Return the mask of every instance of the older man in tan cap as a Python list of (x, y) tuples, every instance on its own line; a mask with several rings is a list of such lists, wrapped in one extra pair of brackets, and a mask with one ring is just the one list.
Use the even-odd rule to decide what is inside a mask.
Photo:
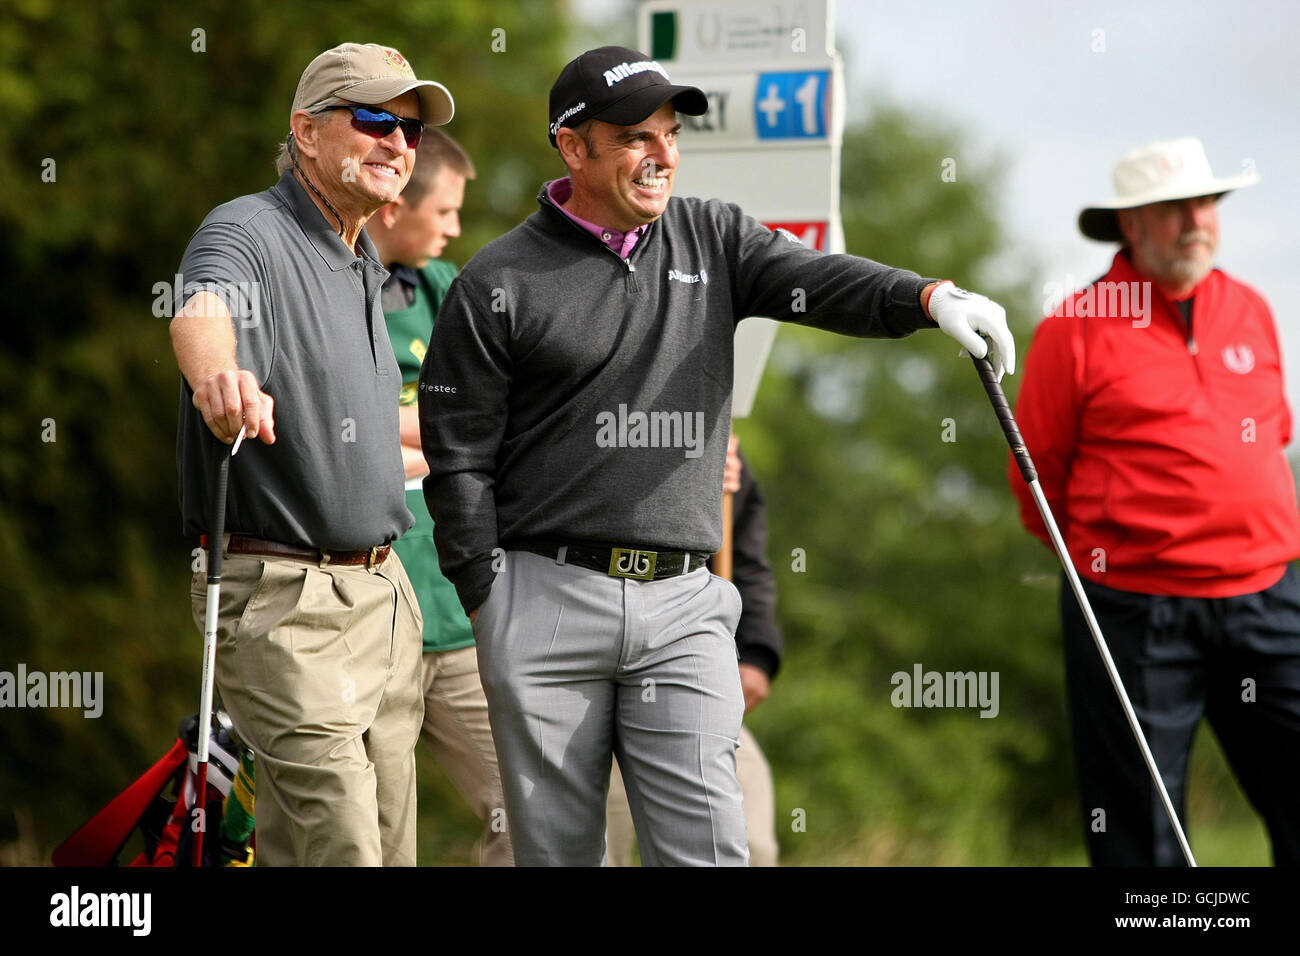
[[(1282, 452), (1292, 435), (1274, 319), (1260, 294), (1213, 267), (1218, 244), (1217, 202), (1226, 192), (1256, 183), (1255, 174), (1215, 177), (1199, 140), (1160, 142), (1128, 154), (1115, 169), (1116, 198), (1083, 210), (1078, 224), (1088, 238), (1122, 243), (1106, 276), (1065, 300), (1038, 328), (1028, 358), (1015, 416), (1174, 805), (1182, 816), (1189, 753), (1200, 718), (1207, 715), (1246, 793), (1268, 825), (1277, 864), (1300, 864), (1300, 581), (1289, 563), (1300, 554), (1300, 526), (1293, 475)], [(1061, 597), (1069, 701), (1089, 851), (1095, 865), (1181, 865), (1181, 852), (1073, 595), (1063, 586)], [(1008, 471), (1027, 528), (1047, 543), (1048, 535), (1013, 461)]]
[[(208, 529), (213, 465), (243, 427), (250, 439), (231, 461), (215, 678), (226, 708), (257, 761), (257, 856), (261, 864), (410, 865), (415, 862), (415, 747), (422, 721), (420, 610), (392, 542), (414, 523), (405, 505), (397, 407), (401, 378), (387, 335), (379, 293), (387, 274), (363, 226), (372, 213), (399, 195), (411, 173), (423, 126), (448, 122), (454, 105), (445, 87), (417, 77), (397, 49), (349, 43), (324, 52), (305, 69), (295, 97), (278, 182), (266, 191), (224, 203), (207, 216), (185, 251), (171, 332), (182, 380), (177, 462), (185, 533), (202, 536)], [(201, 574), (191, 584), (196, 621), (201, 621), (205, 601)]]

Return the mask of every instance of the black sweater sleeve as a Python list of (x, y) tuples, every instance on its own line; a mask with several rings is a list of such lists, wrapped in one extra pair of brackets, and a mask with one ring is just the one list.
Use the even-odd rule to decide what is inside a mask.
[(442, 573), (454, 584), (465, 613), (473, 612), (486, 600), (494, 580), (493, 550), (499, 544), (495, 486), (496, 461), (507, 419), (507, 399), (511, 367), (504, 314), (491, 310), (492, 292), (475, 286), (463, 272), (452, 284), (440, 308), (419, 378), (419, 416), (422, 446), (430, 471), (423, 484), (426, 502), (435, 522), (435, 541)]
[(854, 255), (824, 253), (806, 247), (785, 230), (770, 230), (732, 204), (720, 204), (727, 245), (737, 256), (732, 272), (738, 320), (748, 315), (763, 316), (857, 337), (901, 338), (919, 329), (937, 328), (921, 306), (920, 293), (928, 284), (938, 281)]

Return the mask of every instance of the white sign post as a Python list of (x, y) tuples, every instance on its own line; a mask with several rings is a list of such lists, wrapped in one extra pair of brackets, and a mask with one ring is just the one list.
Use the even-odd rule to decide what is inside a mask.
[[(844, 122), (843, 67), (834, 47), (833, 0), (646, 0), (638, 14), (638, 46), (667, 69), (674, 83), (699, 87), (709, 98), (709, 110), (703, 117), (680, 116), (684, 128), (678, 144), (683, 160), (675, 177), (674, 194), (733, 201), (770, 228), (786, 228), (808, 246), (830, 252), (843, 252), (843, 236), (839, 213), (839, 160)], [(732, 417), (746, 417), (749, 413), (779, 323), (752, 316), (737, 326)]]

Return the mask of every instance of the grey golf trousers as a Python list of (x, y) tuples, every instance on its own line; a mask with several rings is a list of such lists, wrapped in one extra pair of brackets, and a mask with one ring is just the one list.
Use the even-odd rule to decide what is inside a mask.
[(613, 577), (528, 552), (510, 551), (475, 622), (480, 674), (488, 701), (517, 865), (600, 865), (605, 853), (605, 812), (612, 753), (622, 766), (643, 861), (648, 865), (747, 865), (748, 851), (735, 756), (744, 707), (733, 634), (740, 615), (740, 597), (733, 585), (703, 569), (650, 583)]

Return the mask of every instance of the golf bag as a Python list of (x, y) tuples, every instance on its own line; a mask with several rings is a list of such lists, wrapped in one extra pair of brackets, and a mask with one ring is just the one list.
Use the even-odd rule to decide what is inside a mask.
[(252, 754), (232, 736), (226, 716), (218, 711), (218, 718), (210, 732), (206, 806), (201, 819), (195, 813), (199, 716), (192, 716), (181, 722), (178, 739), (161, 759), (68, 838), (52, 853), (53, 866), (106, 867), (122, 865), (123, 853), (136, 853), (125, 866), (191, 866), (194, 834), (199, 827), (220, 838), (203, 840), (203, 866), (251, 866), (253, 855)]

